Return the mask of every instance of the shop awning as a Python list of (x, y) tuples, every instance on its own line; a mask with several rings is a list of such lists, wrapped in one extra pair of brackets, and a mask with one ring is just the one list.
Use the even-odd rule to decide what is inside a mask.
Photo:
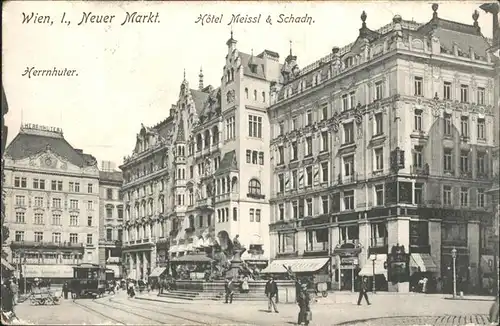
[(150, 274), (149, 276), (150, 278), (153, 277), (159, 277), (166, 269), (166, 267), (156, 267)]
[(412, 253), (411, 255), (410, 264), (410, 268), (412, 269), (419, 270), (419, 268), (421, 272), (438, 272), (438, 268), (435, 263), (430, 254), (422, 253)]
[(69, 265), (63, 265), (57, 264), (59, 265), (26, 265), (23, 267), (24, 277), (29, 278), (73, 278), (73, 266)]
[[(482, 255), (481, 257), (480, 266), (481, 272), (484, 274), (493, 274), (494, 272), (494, 256), (492, 255)], [(499, 264), (498, 261), (499, 261), (497, 257), (497, 264)]]
[(120, 278), (121, 276), (120, 270), (120, 266), (118, 265), (106, 264), (106, 268), (113, 271), (114, 273), (114, 277), (116, 278)]
[(8, 262), (8, 261), (3, 258), (1, 258), (1, 261), (2, 267), (6, 269), (12, 271), (16, 269)]
[(305, 258), (304, 259), (284, 260), (275, 260), (259, 273), (268, 273), (272, 274), (287, 273), (287, 271), (284, 266), (291, 267), (292, 272), (296, 273), (313, 272), (317, 271), (323, 267), (327, 264), (330, 258), (313, 258), (309, 259)]
[(387, 271), (384, 267), (384, 265), (387, 259), (387, 254), (378, 254), (374, 255), (370, 255), (369, 257), (363, 266), (358, 275), (363, 276), (373, 276), (373, 274), (378, 275), (384, 275), (387, 279)]
[(208, 263), (213, 261), (211, 258), (203, 254), (196, 254), (192, 255), (188, 254), (183, 256), (173, 258), (170, 262), (180, 262), (199, 263)]

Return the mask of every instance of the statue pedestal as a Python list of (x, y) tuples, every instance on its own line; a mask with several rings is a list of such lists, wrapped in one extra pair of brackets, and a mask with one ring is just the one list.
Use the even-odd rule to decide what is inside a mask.
[(226, 271), (225, 276), (227, 278), (237, 278), (239, 274), (240, 268), (243, 262), (241, 258), (241, 256), (245, 251), (244, 247), (243, 249), (235, 249), (234, 252), (233, 259), (232, 257), (230, 269)]

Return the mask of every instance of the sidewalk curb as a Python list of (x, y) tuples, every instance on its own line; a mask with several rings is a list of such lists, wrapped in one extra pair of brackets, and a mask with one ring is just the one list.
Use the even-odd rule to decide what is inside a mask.
[(470, 298), (462, 297), (464, 298), (456, 297), (458, 298), (448, 297), (443, 298), (446, 300), (463, 301), (482, 301), (489, 302), (493, 302), (496, 300), (493, 298)]

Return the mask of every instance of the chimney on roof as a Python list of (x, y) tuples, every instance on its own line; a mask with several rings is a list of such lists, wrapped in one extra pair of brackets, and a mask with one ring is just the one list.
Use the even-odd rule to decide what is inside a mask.
[(199, 89), (201, 92), (204, 88), (203, 82), (203, 78), (204, 76), (202, 71), (202, 67), (200, 67), (199, 80)]

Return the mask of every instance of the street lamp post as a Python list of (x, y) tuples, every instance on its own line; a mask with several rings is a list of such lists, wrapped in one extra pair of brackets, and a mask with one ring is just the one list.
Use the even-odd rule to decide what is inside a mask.
[(456, 262), (457, 252), (456, 248), (453, 248), (451, 251), (452, 258), (453, 264), (453, 268), (452, 266), (453, 272), (453, 298), (457, 297), (456, 296), (457, 291), (456, 290)]
[(375, 254), (372, 259), (372, 271), (373, 275), (372, 286), (372, 292), (374, 293), (376, 292), (375, 275), (375, 262), (377, 259), (377, 255)]

